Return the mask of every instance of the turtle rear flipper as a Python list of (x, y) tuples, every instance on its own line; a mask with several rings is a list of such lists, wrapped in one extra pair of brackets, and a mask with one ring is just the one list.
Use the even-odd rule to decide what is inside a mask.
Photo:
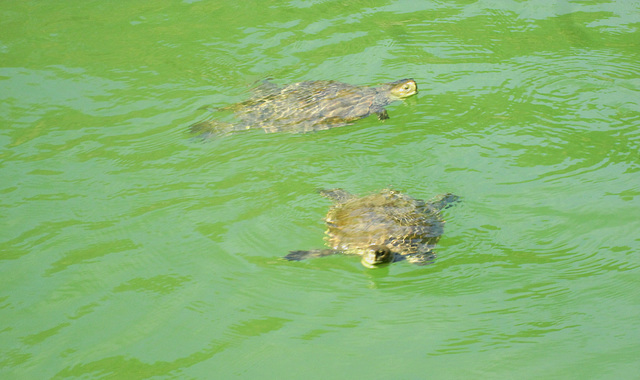
[(302, 251), (290, 251), (290, 253), (284, 257), (286, 260), (293, 261), (299, 261), (312, 258), (322, 257), (341, 253), (337, 250), (327, 249), (314, 249), (316, 250)]
[(452, 206), (456, 203), (460, 201), (460, 197), (454, 194), (450, 193), (445, 193), (447, 194), (442, 194), (435, 197), (428, 202), (428, 204), (435, 208), (435, 209), (439, 211), (448, 208)]
[(343, 203), (348, 200), (356, 197), (354, 195), (344, 190), (339, 188), (333, 189), (322, 189), (318, 190), (319, 194), (322, 196), (330, 199), (337, 203)]
[(280, 86), (272, 82), (271, 83), (271, 78), (265, 78), (267, 79), (260, 80), (256, 86), (251, 90), (252, 94), (252, 99), (257, 99), (262, 98), (279, 93), (281, 90)]

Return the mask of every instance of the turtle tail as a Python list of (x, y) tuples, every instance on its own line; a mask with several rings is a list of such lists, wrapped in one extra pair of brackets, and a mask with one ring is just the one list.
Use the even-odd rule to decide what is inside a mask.
[(207, 120), (190, 125), (189, 129), (190, 133), (196, 135), (201, 138), (205, 139), (213, 137), (218, 137), (228, 135), (238, 131), (246, 129), (247, 128), (242, 128), (234, 124), (224, 122), (216, 120)]
[(456, 203), (460, 201), (460, 197), (454, 194), (450, 193), (445, 193), (447, 194), (438, 195), (428, 202), (434, 208), (439, 211), (447, 208), (452, 206)]

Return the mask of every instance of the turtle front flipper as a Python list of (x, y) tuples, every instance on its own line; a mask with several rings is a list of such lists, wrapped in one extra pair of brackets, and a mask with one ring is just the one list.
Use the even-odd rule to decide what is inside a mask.
[(387, 109), (383, 109), (382, 111), (377, 113), (378, 119), (380, 120), (384, 120), (389, 119), (389, 116), (386, 110)]
[(314, 249), (316, 250), (302, 251), (290, 251), (290, 253), (283, 258), (290, 261), (299, 261), (304, 260), (310, 258), (316, 258), (321, 257), (328, 256), (341, 253), (341, 252), (337, 250), (327, 249)]
[(436, 256), (435, 252), (431, 251), (427, 251), (429, 252), (411, 254), (405, 255), (404, 259), (410, 263), (415, 265), (422, 266), (430, 264), (435, 260)]

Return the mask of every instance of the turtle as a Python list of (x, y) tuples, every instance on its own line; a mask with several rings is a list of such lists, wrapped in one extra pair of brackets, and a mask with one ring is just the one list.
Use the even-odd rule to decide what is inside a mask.
[(292, 251), (284, 257), (286, 260), (295, 261), (338, 254), (359, 255), (362, 263), (365, 267), (372, 268), (403, 260), (418, 265), (424, 265), (432, 262), (435, 257), (434, 248), (443, 232), (444, 222), (440, 211), (459, 201), (459, 197), (450, 193), (440, 195), (427, 202), (413, 198), (396, 190), (384, 189), (370, 195), (359, 197), (341, 189), (319, 190), (321, 195), (330, 199), (334, 202), (330, 208), (325, 219), (327, 227), (325, 240), (330, 248), (305, 251)]
[(253, 90), (253, 96), (244, 102), (232, 104), (216, 111), (231, 111), (236, 121), (231, 123), (215, 120), (206, 120), (190, 125), (190, 131), (203, 137), (222, 135), (253, 128), (262, 128), (266, 133), (279, 132), (297, 132), (302, 133), (333, 128), (353, 124), (351, 123), (375, 113), (381, 121), (390, 118), (385, 107), (396, 100), (401, 100), (414, 95), (418, 92), (416, 82), (412, 79), (404, 79), (374, 87), (358, 86), (340, 82), (324, 80), (299, 82), (280, 87), (267, 80)]

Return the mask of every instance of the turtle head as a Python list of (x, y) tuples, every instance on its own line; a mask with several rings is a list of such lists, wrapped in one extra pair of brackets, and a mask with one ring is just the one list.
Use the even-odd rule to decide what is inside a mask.
[(361, 262), (365, 267), (370, 268), (375, 268), (375, 267), (390, 263), (394, 261), (394, 254), (387, 246), (379, 245), (372, 245), (367, 249), (363, 252)]
[(389, 83), (392, 86), (390, 90), (392, 96), (402, 99), (415, 95), (418, 91), (416, 82), (412, 79), (403, 79), (395, 82)]

